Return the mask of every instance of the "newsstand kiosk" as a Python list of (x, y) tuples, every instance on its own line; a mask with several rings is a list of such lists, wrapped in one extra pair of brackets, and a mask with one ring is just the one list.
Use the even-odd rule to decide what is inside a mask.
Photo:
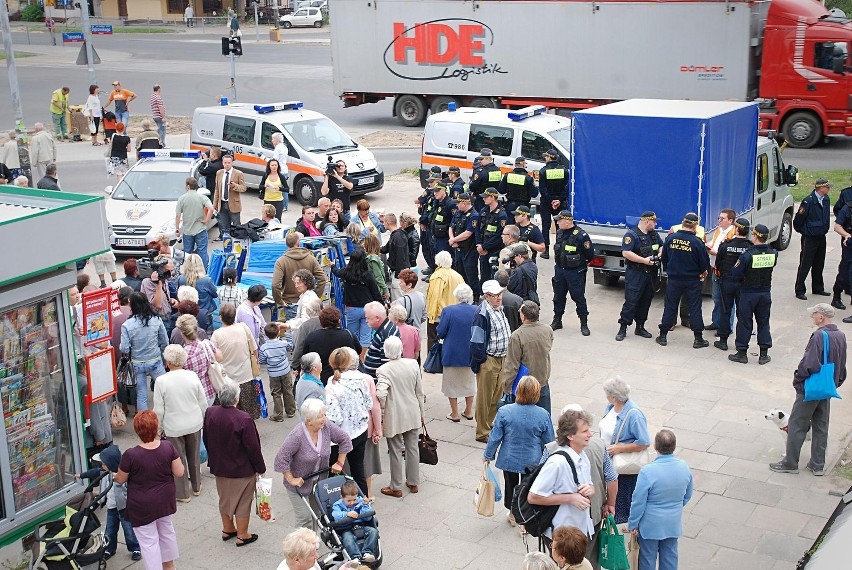
[(3, 251), (0, 264), (0, 405), (3, 417), (0, 427), (0, 548), (0, 561), (14, 553), (13, 543), (27, 536), (39, 522), (61, 518), (66, 504), (81, 493), (84, 487), (73, 475), (87, 467), (82, 428), (84, 413), (78, 388), (67, 290), (76, 284), (75, 262), (109, 250), (103, 197), (6, 186), (0, 186), (0, 243)]

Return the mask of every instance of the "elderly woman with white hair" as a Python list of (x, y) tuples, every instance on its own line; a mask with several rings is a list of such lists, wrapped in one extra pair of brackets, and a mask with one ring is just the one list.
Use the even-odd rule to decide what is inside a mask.
[[(614, 459), (617, 454), (645, 451), (650, 445), (646, 416), (630, 398), (630, 386), (617, 375), (605, 381), (602, 386), (608, 402), (599, 425), (600, 435), (607, 445), (607, 450)], [(632, 497), (639, 475), (620, 473), (618, 479), (618, 491), (615, 508), (615, 518), (617, 523), (626, 523), (629, 517)]]
[(421, 341), (420, 328), (407, 323), (408, 314), (405, 308), (397, 304), (393, 304), (388, 311), (388, 317), (397, 327), (403, 348), (402, 358), (414, 359), (419, 363), (420, 361)]
[(328, 467), (333, 443), (339, 447), (335, 463), (331, 465), (331, 472), (335, 474), (342, 472), (347, 455), (352, 449), (352, 442), (347, 433), (332, 422), (327, 421), (325, 404), (317, 399), (306, 399), (300, 408), (302, 422), (288, 434), (277, 453), (274, 463), (274, 470), (282, 474), (295, 517), (295, 526), (315, 529), (315, 522), (310, 509), (305, 504), (301, 497), (307, 497), (314, 507), (318, 508), (312, 494), (312, 486), (318, 477), (304, 479), (308, 475)]
[(322, 360), (317, 352), (311, 352), (301, 356), (300, 363), (302, 373), (296, 385), (295, 396), (296, 406), (300, 409), (303, 402), (308, 399), (313, 398), (325, 401), (325, 387), (320, 379), (322, 368)]
[(237, 547), (257, 541), (257, 535), (248, 532), (248, 528), (257, 477), (265, 473), (266, 469), (257, 428), (250, 415), (236, 408), (240, 393), (239, 385), (228, 379), (218, 394), (220, 405), (208, 408), (204, 417), (203, 441), (208, 452), (208, 465), (215, 478), (219, 501), (219, 509), (222, 522), (222, 541), (237, 537)]
[(208, 405), (204, 389), (197, 373), (183, 369), (187, 359), (187, 353), (181, 345), (170, 344), (163, 350), (163, 358), (169, 371), (157, 379), (154, 389), (153, 410), (157, 415), (162, 431), (168, 440), (176, 449), (184, 466), (184, 472), (181, 477), (175, 477), (177, 501), (190, 502), (190, 489), (196, 497), (201, 493), (200, 454), (201, 430), (205, 411)]
[(429, 285), (426, 296), (427, 330), (427, 350), (431, 349), (432, 345), (437, 341), (437, 328), (442, 311), (446, 307), (457, 303), (457, 298), (452, 294), (460, 284), (464, 284), (464, 279), (459, 273), (452, 269), (452, 257), (449, 252), (441, 251), (436, 254), (435, 259), (436, 268), (429, 277)]
[[(422, 387), (420, 368), (416, 361), (402, 357), (403, 343), (398, 337), (390, 337), (384, 341), (384, 351), (389, 361), (377, 369), (377, 381), (376, 390), (383, 417), (383, 428), (387, 441), (391, 474), (390, 486), (381, 489), (382, 494), (398, 498), (402, 497), (402, 486), (404, 481), (411, 493), (418, 493), (420, 480), (419, 471), (418, 433), (425, 420), (425, 398)], [(403, 481), (403, 461), (405, 466), (405, 478)], [(405, 449), (405, 458), (401, 457)]]
[(443, 341), (442, 360), (443, 370), (441, 392), (448, 398), (451, 410), (446, 419), (459, 423), (458, 398), (465, 398), (465, 409), (460, 415), (468, 420), (473, 420), (473, 402), (476, 391), (476, 377), (470, 367), (470, 329), (478, 309), (473, 304), (473, 290), (463, 282), (454, 289), (453, 294), (458, 303), (445, 307), (441, 313), (436, 333), (439, 340)]
[(286, 536), (283, 542), (284, 559), (277, 568), (277, 570), (320, 570), (321, 568), (317, 562), (318, 557), (319, 539), (315, 532), (306, 528), (299, 528)]
[(522, 570), (559, 570), (557, 563), (549, 556), (543, 552), (534, 551), (526, 554), (523, 560), (522, 566)]
[[(198, 291), (193, 287), (186, 285), (178, 286), (178, 302), (175, 307), (177, 315), (173, 313), (173, 318), (178, 318), (184, 315), (190, 315), (196, 318), (197, 329), (196, 333), (196, 337), (203, 340), (208, 338), (208, 330), (212, 330), (212, 316), (205, 310), (200, 308), (198, 304)], [(181, 331), (176, 328), (172, 330), (169, 340), (173, 344), (179, 344), (185, 347), (188, 341)]]

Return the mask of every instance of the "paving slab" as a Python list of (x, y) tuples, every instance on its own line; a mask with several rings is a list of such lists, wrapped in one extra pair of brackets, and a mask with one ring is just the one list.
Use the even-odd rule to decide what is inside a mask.
[(754, 553), (767, 555), (794, 563), (799, 560), (802, 556), (812, 545), (812, 541), (807, 539), (792, 535), (769, 531), (765, 533)]
[(695, 514), (708, 517), (712, 519), (716, 519), (729, 521), (743, 521), (747, 519), (755, 509), (756, 504), (712, 494), (705, 494), (695, 506), (692, 510)]
[(748, 553), (726, 548), (719, 548), (713, 558), (704, 568), (719, 570), (732, 570), (736, 569), (749, 570), (772, 570), (776, 562), (776, 558), (767, 555), (756, 553)]
[(728, 486), (723, 494), (727, 497), (760, 504), (760, 505), (775, 506), (780, 504), (784, 494), (784, 488), (776, 485), (766, 484), (742, 478), (734, 478)]
[(744, 523), (748, 526), (795, 536), (799, 536), (805, 525), (809, 523), (811, 518), (809, 515), (791, 511), (787, 509), (766, 506), (764, 505), (757, 505), (754, 511)]
[(703, 529), (696, 535), (696, 540), (707, 542), (720, 546), (745, 552), (752, 552), (755, 548), (763, 536), (765, 531), (761, 529), (744, 527), (720, 520), (717, 518), (705, 525)]

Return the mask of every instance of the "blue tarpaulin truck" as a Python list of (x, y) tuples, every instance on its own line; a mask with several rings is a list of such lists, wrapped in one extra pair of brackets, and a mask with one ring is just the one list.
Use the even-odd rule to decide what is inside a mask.
[(714, 229), (720, 209), (731, 208), (740, 216), (766, 225), (777, 248), (786, 249), (791, 238), (794, 203), (788, 187), (796, 184), (797, 174), (795, 167), (785, 167), (777, 141), (757, 135), (759, 107), (753, 103), (655, 100), (634, 99), (573, 113), (571, 156), (571, 186), (570, 203), (575, 219), (591, 236), (598, 258), (593, 262), (595, 283), (615, 284), (624, 272), (624, 260), (621, 254), (621, 239), (626, 229), (636, 224), (641, 213), (646, 210), (656, 211), (659, 230), (664, 236), (669, 227), (680, 223), (685, 213), (696, 212), (708, 233)]

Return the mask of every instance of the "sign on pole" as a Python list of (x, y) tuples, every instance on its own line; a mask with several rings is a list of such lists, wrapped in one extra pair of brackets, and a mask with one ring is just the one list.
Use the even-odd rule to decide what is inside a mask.
[(82, 32), (62, 32), (62, 39), (63, 43), (82, 43), (84, 40), (84, 36)]
[(113, 28), (111, 24), (92, 24), (91, 27), (91, 33), (95, 35), (109, 35), (113, 34)]

